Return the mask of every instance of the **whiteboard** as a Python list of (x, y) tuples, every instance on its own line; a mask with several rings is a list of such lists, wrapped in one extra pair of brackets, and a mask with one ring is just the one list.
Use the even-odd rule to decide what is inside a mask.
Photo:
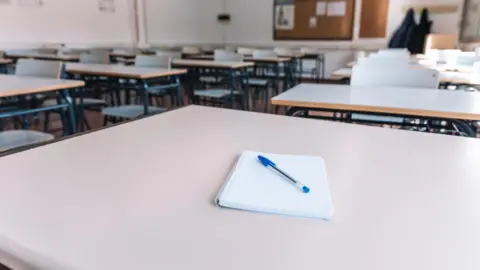
[(12, 5), (0, 5), (0, 24), (4, 26), (0, 31), (0, 42), (3, 47), (8, 47), (8, 44), (43, 43), (65, 43), (94, 44), (131, 43), (135, 41), (133, 13), (133, 2), (129, 0), (115, 0), (116, 9), (114, 13), (106, 13), (99, 11), (98, 4), (98, 0), (42, 0), (43, 4), (39, 7), (35, 7), (22, 6), (14, 1)]

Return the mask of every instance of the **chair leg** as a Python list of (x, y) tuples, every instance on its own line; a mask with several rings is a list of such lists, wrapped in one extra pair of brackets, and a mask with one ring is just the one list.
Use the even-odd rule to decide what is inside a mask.
[(108, 120), (108, 116), (104, 116), (104, 121), (103, 126), (107, 126), (108, 122), (109, 118)]
[(44, 124), (43, 131), (47, 133), (48, 133), (49, 126), (50, 122), (50, 112), (46, 111), (44, 113)]

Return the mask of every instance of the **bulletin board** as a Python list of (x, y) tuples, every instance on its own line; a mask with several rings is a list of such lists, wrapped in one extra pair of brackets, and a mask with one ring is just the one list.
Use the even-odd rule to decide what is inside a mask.
[(273, 10), (274, 14), (273, 31), (273, 36), (274, 40), (351, 40), (353, 36), (353, 32), (355, 0), (275, 0)]

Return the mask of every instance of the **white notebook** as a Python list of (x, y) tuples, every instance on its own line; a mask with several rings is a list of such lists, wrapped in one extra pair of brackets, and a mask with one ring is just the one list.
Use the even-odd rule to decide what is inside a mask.
[[(263, 153), (244, 150), (216, 198), (216, 204), (221, 207), (266, 213), (303, 217), (308, 218), (331, 219), (334, 211), (329, 189), (324, 161), (321, 157), (313, 156), (284, 155)], [(305, 194), (279, 174), (272, 169), (264, 166), (258, 161), (258, 155), (264, 156), (276, 163), (277, 167), (284, 171), (310, 188), (310, 192)]]

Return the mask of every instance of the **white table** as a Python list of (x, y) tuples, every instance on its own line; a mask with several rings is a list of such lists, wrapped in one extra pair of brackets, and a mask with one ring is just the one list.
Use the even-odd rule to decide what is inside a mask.
[(298, 110), (319, 109), (339, 111), (385, 114), (397, 116), (410, 116), (443, 119), (449, 119), (469, 121), (476, 121), (480, 120), (480, 93), (476, 92), (455, 91), (451, 91), (423, 88), (391, 87), (356, 87), (348, 85), (314, 84), (301, 84), (275, 97), (271, 101), (273, 105), (293, 107), (287, 114), (295, 114)]
[[(409, 132), (237, 111), (192, 106), (61, 142), (0, 158), (1, 184), (4, 188), (0, 189), (0, 261), (10, 266), (34, 266), (38, 269), (141, 270), (169, 269), (174, 270), (208, 269), (213, 270), (277, 269), (334, 270), (357, 269), (382, 270), (480, 270), (480, 258), (476, 255), (480, 249), (480, 186), (478, 182), (478, 165), (480, 161), (480, 140)], [(213, 200), (238, 155), (246, 149), (279, 153), (321, 155), (325, 160), (336, 213), (331, 221), (311, 220), (222, 209), (214, 207)], [(78, 170), (79, 163), (89, 170)], [(58, 165), (53, 174), (51, 164)], [(299, 134), (308, 134), (299, 140)]]
[[(438, 69), (440, 76), (440, 82), (448, 84), (459, 84), (476, 85), (480, 85), (480, 74), (472, 72), (464, 72), (464, 70), (458, 71), (446, 71), (444, 66), (439, 66), (434, 69)], [(333, 72), (330, 79), (339, 80), (346, 79), (350, 79), (352, 74), (352, 68), (342, 68)]]

